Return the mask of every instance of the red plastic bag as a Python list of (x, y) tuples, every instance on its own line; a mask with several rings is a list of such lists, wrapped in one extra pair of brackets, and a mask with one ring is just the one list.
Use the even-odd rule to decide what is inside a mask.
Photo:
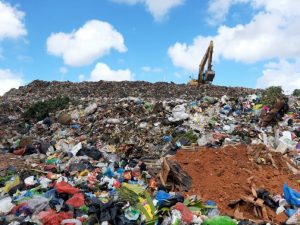
[(66, 204), (70, 205), (75, 208), (77, 208), (82, 206), (86, 203), (85, 202), (84, 194), (80, 193), (78, 193), (76, 194), (68, 200), (67, 200)]
[(183, 204), (184, 203), (179, 202), (173, 207), (177, 210), (180, 211), (182, 216), (182, 220), (187, 223), (191, 223), (193, 220), (193, 214), (188, 207)]
[(60, 225), (62, 221), (66, 219), (70, 219), (73, 217), (72, 212), (64, 212), (56, 213), (56, 211), (51, 209), (50, 210), (41, 212), (38, 216), (39, 220), (41, 221), (43, 225)]
[(121, 184), (118, 180), (115, 180), (113, 184), (113, 187), (118, 188), (122, 185)]
[(58, 193), (63, 193), (72, 194), (72, 195), (79, 192), (79, 189), (76, 188), (72, 186), (68, 183), (64, 181), (60, 181), (62, 182), (56, 183), (55, 188), (56, 189)]

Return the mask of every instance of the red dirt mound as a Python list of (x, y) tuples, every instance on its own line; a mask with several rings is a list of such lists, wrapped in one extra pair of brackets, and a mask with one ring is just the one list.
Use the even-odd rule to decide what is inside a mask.
[[(251, 187), (264, 188), (273, 195), (282, 194), (284, 181), (292, 187), (300, 191), (300, 187), (295, 180), (297, 177), (291, 172), (286, 163), (288, 160), (278, 153), (271, 152), (263, 146), (229, 146), (218, 149), (212, 149), (206, 148), (195, 151), (191, 151), (179, 150), (177, 154), (172, 158), (181, 164), (182, 168), (193, 178), (193, 185), (187, 194), (198, 194), (204, 201), (209, 200), (214, 200), (222, 213), (233, 216), (235, 211), (227, 205), (232, 201), (240, 199), (243, 196), (252, 196)], [(269, 207), (268, 212), (269, 221), (276, 223), (283, 222), (288, 218), (283, 214), (277, 216)], [(252, 207), (245, 207), (239, 210), (243, 212), (243, 216), (248, 219), (257, 219), (254, 214)]]

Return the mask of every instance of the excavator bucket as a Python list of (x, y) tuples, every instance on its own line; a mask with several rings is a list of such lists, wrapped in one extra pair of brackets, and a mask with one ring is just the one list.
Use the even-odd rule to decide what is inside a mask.
[(206, 82), (208, 82), (212, 83), (214, 79), (215, 75), (215, 71), (211, 70), (209, 71), (207, 71), (205, 76), (206, 78)]

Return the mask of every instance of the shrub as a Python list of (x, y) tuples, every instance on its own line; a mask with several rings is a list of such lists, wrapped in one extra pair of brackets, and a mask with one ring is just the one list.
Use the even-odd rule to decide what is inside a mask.
[(58, 97), (54, 99), (50, 99), (42, 102), (38, 102), (33, 105), (24, 112), (23, 116), (27, 121), (31, 119), (41, 120), (49, 116), (49, 113), (66, 108), (66, 107), (70, 101), (71, 100), (67, 97)]
[(293, 96), (298, 97), (300, 97), (300, 89), (295, 89), (293, 92)]
[(272, 106), (276, 103), (278, 99), (284, 99), (285, 97), (285, 96), (281, 87), (279, 86), (271, 86), (264, 91), (262, 95), (262, 102), (263, 104), (268, 106), (268, 107), (272, 108)]

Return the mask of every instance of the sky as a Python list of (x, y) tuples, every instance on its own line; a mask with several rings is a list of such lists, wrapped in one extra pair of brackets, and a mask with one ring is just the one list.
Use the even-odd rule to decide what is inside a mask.
[(117, 81), (128, 80), (142, 80), (152, 82), (162, 81), (180, 83), (187, 83), (190, 77), (197, 78), (199, 64), (211, 40), (214, 42), (213, 68), (217, 74), (213, 84), (229, 86), (241, 86), (255, 88), (265, 88), (271, 86), (282, 86), (287, 94), (300, 87), (300, 0), (155, 0), (0, 0), (0, 95), (11, 89), (27, 84), (36, 79), (42, 80), (73, 81), (71, 82), (109, 80)]

